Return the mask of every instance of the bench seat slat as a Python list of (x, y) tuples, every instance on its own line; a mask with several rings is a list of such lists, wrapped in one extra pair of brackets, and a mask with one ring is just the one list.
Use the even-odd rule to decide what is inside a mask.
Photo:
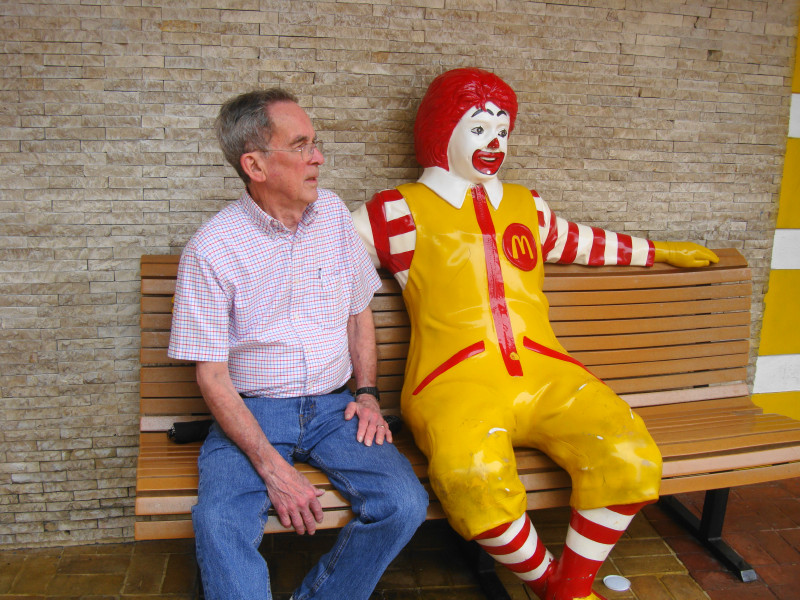
[(681, 410), (692, 410), (698, 407), (704, 410), (708, 401), (718, 401), (731, 410), (740, 410), (745, 406), (753, 410), (761, 411), (750, 400), (745, 382), (734, 382), (722, 385), (696, 388), (662, 391), (637, 394), (625, 394), (621, 396), (628, 404), (642, 414), (648, 411), (674, 412), (677, 406), (671, 405), (680, 405)]
[(737, 469), (729, 471), (713, 473), (704, 473), (693, 475), (667, 478), (662, 480), (661, 495), (671, 495), (697, 491), (701, 491), (761, 483), (800, 476), (800, 467), (797, 462), (792, 464), (769, 465), (748, 469)]

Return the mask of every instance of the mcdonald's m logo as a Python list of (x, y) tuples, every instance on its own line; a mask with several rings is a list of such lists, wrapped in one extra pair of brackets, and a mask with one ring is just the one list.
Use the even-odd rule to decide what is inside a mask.
[(534, 269), (537, 263), (536, 243), (533, 235), (531, 231), (526, 225), (519, 223), (513, 223), (507, 227), (503, 235), (502, 244), (505, 257), (515, 266), (524, 271), (529, 271)]

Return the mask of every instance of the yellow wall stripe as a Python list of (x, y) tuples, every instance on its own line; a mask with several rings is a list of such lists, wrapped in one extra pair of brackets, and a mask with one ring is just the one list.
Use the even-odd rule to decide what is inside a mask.
[[(769, 290), (765, 298), (765, 312), (762, 324), (761, 337), (759, 355), (800, 354), (800, 313), (797, 300), (800, 296), (800, 270), (772, 270), (769, 279)], [(795, 310), (786, 310), (794, 304)]]
[[(768, 412), (774, 412), (800, 419), (800, 62), (796, 54), (792, 90), (789, 129), (779, 203), (778, 219), (774, 240), (771, 269), (762, 325), (760, 344), (753, 387), (753, 401)], [(800, 38), (800, 22), (797, 30)]]
[(797, 56), (798, 52), (796, 51), (795, 67), (792, 85), (792, 93), (800, 93), (800, 60), (797, 60)]
[(800, 392), (775, 392), (777, 393), (759, 394), (754, 394), (753, 399), (754, 403), (763, 408), (766, 412), (782, 414), (800, 421)]
[[(800, 139), (789, 138), (787, 142), (786, 154), (781, 183), (780, 200), (777, 224), (778, 229), (800, 229)], [(795, 94), (793, 104), (800, 107), (800, 94)], [(798, 120), (790, 123), (800, 125), (800, 116)]]

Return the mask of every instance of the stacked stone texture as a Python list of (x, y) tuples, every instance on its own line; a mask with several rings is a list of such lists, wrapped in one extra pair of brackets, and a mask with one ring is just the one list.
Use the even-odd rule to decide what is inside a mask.
[(292, 89), (312, 115), (327, 154), (322, 180), (354, 208), (378, 190), (417, 178), (419, 171), (413, 155), (412, 126), (417, 104), (433, 76), (453, 67), (476, 66), (494, 70), (518, 92), (520, 110), (503, 179), (536, 188), (557, 212), (573, 220), (655, 239), (690, 239), (713, 247), (734, 246), (743, 252), (755, 271), (753, 349), (757, 344), (787, 129), (798, 14), (798, 0), (685, 0), (567, 0), (557, 3), (503, 0), (292, 1), (288, 0), (60, 1), (0, 2), (0, 270), (0, 319), (3, 340), (0, 362), (0, 546), (52, 545), (131, 539), (138, 424), (139, 258), (142, 253), (178, 253), (196, 227), (239, 195), (240, 183), (219, 152), (211, 127), (221, 102), (251, 88), (279, 85)]

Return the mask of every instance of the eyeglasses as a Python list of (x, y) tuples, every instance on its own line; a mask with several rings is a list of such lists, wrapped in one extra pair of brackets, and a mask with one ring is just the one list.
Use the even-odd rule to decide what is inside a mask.
[(287, 149), (278, 149), (268, 148), (258, 151), (265, 152), (281, 152), (300, 153), (302, 158), (307, 162), (311, 161), (314, 155), (314, 151), (317, 150), (321, 153), (323, 153), (323, 142), (318, 139), (314, 139), (314, 140), (295, 148)]

